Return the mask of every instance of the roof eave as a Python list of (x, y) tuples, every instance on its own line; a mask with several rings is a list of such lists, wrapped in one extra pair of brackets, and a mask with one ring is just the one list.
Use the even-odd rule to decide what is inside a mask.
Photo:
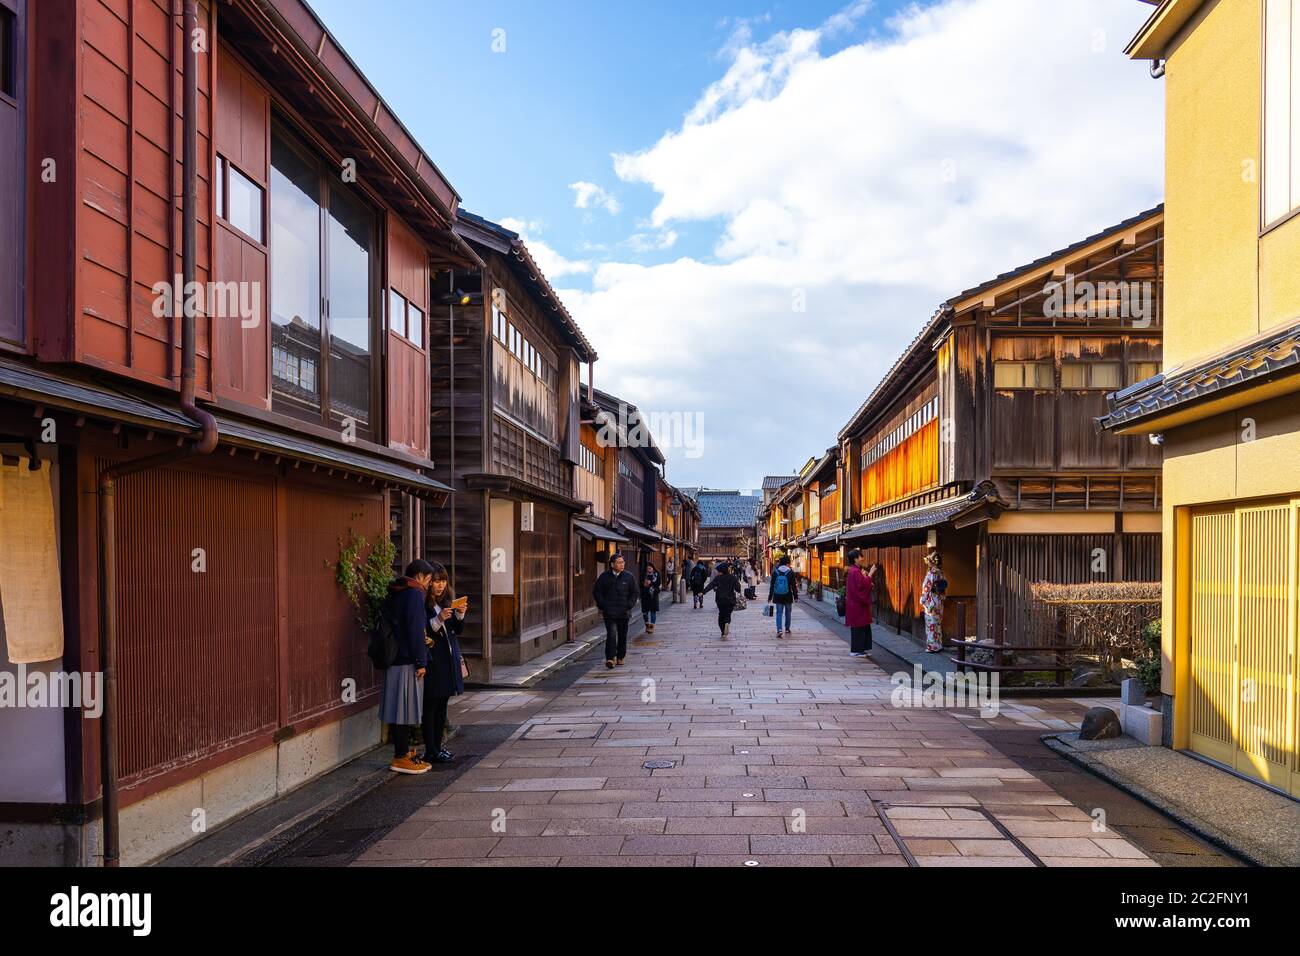
[(1169, 43), (1203, 4), (1204, 0), (1162, 0), (1124, 50), (1125, 54), (1132, 59), (1147, 60), (1157, 60), (1163, 58)]

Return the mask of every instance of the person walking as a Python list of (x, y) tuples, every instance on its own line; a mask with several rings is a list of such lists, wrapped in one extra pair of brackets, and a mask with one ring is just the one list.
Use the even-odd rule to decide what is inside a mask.
[(789, 555), (783, 555), (772, 575), (769, 584), (768, 604), (775, 604), (775, 618), (777, 637), (782, 637), (782, 630), (787, 637), (792, 633), (791, 622), (793, 605), (798, 595), (798, 577), (791, 567), (791, 561)]
[(425, 607), (429, 618), (424, 641), (428, 651), (428, 666), (424, 679), (424, 712), (421, 726), (426, 751), (421, 760), (426, 764), (451, 762), (454, 755), (442, 746), (447, 726), (447, 714), (450, 697), (464, 693), (464, 679), (468, 673), (461, 651), (458, 638), (464, 627), (464, 619), (469, 599), (456, 599), (447, 570), (442, 564), (434, 563)]
[(926, 650), (931, 653), (937, 653), (943, 651), (943, 640), (942, 625), (944, 601), (948, 584), (942, 573), (940, 554), (936, 551), (931, 551), (926, 559), (928, 569), (922, 583), (920, 602), (925, 617)]
[(653, 634), (656, 626), (661, 580), (658, 570), (652, 562), (648, 561), (641, 585), (641, 606), (645, 627), (647, 634)]
[(845, 622), (851, 632), (851, 657), (866, 657), (872, 648), (872, 605), (876, 564), (866, 567), (866, 555), (854, 548), (846, 556), (850, 564), (845, 581)]
[(623, 665), (626, 654), (628, 625), (631, 610), (639, 601), (639, 587), (635, 577), (625, 569), (625, 557), (620, 553), (615, 553), (608, 568), (599, 576), (593, 591), (594, 600), (603, 617), (606, 629), (605, 659), (608, 670)]
[(724, 562), (717, 568), (717, 575), (705, 586), (705, 591), (714, 590), (718, 614), (718, 623), (723, 641), (728, 640), (732, 614), (742, 587), (728, 563)]
[(698, 561), (693, 567), (688, 582), (693, 598), (693, 609), (703, 608), (703, 595), (710, 578), (709, 567), (702, 561)]
[(404, 575), (390, 583), (382, 611), (392, 629), (397, 651), (392, 663), (384, 670), (380, 688), (379, 718), (388, 725), (394, 752), (390, 771), (407, 774), (423, 774), (431, 769), (430, 764), (418, 759), (411, 743), (411, 728), (422, 723), (425, 679), (428, 665), (428, 651), (424, 639), (427, 623), (425, 604), (434, 569), (428, 562), (417, 559), (406, 567)]

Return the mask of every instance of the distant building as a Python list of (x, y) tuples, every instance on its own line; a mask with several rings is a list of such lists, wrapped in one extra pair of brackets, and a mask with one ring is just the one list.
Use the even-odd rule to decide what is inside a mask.
[(742, 494), (738, 491), (700, 489), (696, 495), (700, 516), (699, 556), (707, 561), (738, 557), (754, 559), (758, 556), (755, 536), (755, 522), (762, 500), (760, 496)]

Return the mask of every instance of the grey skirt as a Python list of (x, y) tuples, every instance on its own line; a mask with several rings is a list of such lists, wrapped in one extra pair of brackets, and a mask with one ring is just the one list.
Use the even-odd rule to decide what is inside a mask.
[(394, 665), (384, 670), (380, 691), (379, 719), (385, 724), (416, 725), (421, 724), (423, 701), (423, 681), (417, 678), (415, 664)]

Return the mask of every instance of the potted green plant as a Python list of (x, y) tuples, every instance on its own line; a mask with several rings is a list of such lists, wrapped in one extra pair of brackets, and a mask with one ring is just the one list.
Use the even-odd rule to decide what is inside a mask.
[(396, 549), (389, 538), (381, 536), (372, 545), (366, 537), (350, 529), (346, 536), (340, 536), (340, 552), (335, 572), (337, 582), (357, 611), (357, 619), (364, 631), (371, 632), (375, 627), (393, 575), (392, 566)]

